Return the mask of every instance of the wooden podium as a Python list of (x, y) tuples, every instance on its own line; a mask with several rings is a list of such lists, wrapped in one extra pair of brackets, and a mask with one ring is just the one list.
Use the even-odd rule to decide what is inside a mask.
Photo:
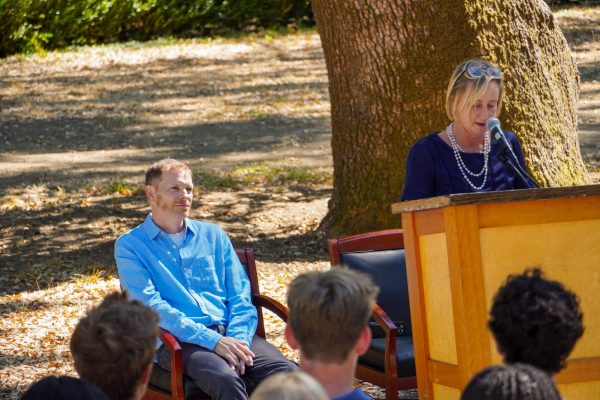
[(392, 213), (402, 213), (419, 395), (420, 400), (434, 399), (439, 400), (459, 399), (461, 391), (473, 375), (484, 367), (502, 362), (494, 341), (487, 328), (488, 313), (494, 294), (509, 274), (520, 273), (527, 267), (540, 266), (547, 278), (561, 281), (579, 296), (584, 316), (585, 331), (568, 360), (568, 367), (555, 378), (563, 398), (583, 400), (600, 399), (600, 185), (575, 187), (517, 190), (510, 191), (451, 195), (392, 204)]

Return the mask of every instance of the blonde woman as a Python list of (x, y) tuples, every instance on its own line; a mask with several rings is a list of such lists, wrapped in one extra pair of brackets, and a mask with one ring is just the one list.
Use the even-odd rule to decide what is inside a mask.
[[(511, 131), (503, 131), (506, 141), (493, 138), (486, 126), (487, 120), (500, 114), (504, 93), (503, 73), (499, 67), (487, 61), (472, 58), (460, 64), (455, 70), (450, 80), (446, 95), (446, 112), (451, 122), (446, 128), (439, 132), (435, 132), (419, 140), (412, 148), (408, 156), (405, 183), (402, 200), (411, 200), (455, 193), (507, 190), (531, 187), (525, 171), (525, 164), (519, 143)], [(518, 167), (523, 169), (524, 174), (517, 172)]]
[(260, 384), (253, 393), (250, 400), (329, 400), (329, 398), (324, 390), (318, 382), (308, 374), (301, 372), (293, 372), (289, 373), (283, 373), (272, 375)]

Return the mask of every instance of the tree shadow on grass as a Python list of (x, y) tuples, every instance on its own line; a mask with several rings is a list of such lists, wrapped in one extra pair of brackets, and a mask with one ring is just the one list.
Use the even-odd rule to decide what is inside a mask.
[(36, 299), (28, 301), (18, 299), (18, 300), (4, 302), (0, 304), (0, 317), (16, 312), (42, 311), (50, 308), (54, 306), (54, 305), (43, 300)]
[(90, 206), (84, 207), (73, 204), (46, 207), (40, 210), (30, 210), (26, 212), (20, 209), (6, 210), (0, 216), (0, 229), (5, 234), (2, 241), (3, 247), (0, 253), (0, 295), (14, 294), (26, 290), (38, 290), (53, 286), (72, 279), (75, 275), (102, 274), (116, 274), (113, 253), (115, 230), (125, 225), (142, 221), (139, 210), (127, 207), (132, 200), (128, 198), (113, 198), (109, 197)]
[[(22, 148), (14, 154), (0, 153), (0, 188), (0, 195), (5, 194), (10, 188), (24, 183), (29, 184), (36, 182), (59, 186), (64, 186), (75, 181), (80, 187), (116, 178), (120, 176), (130, 179), (141, 179), (146, 168), (156, 160), (169, 156), (187, 161), (195, 169), (201, 166), (216, 167), (226, 165), (236, 165), (236, 156), (240, 163), (256, 160), (281, 159), (282, 149), (293, 149), (296, 157), (312, 163), (322, 164), (325, 157), (321, 154), (315, 154), (310, 146), (327, 145), (327, 150), (321, 151), (329, 154), (329, 142), (328, 121), (324, 118), (289, 118), (284, 116), (272, 115), (245, 121), (194, 124), (158, 129), (144, 129), (132, 133), (120, 121), (104, 118), (90, 120), (70, 118), (46, 121), (32, 119), (12, 124), (0, 124), (0, 136), (9, 132), (21, 132)], [(55, 146), (55, 142), (61, 142), (65, 125), (86, 124), (90, 129), (65, 143), (60, 149)], [(49, 129), (45, 136), (49, 141), (38, 144), (31, 144), (35, 139), (27, 136), (26, 131)], [(111, 126), (115, 128), (101, 128)]]
[(577, 65), (581, 76), (581, 80), (584, 82), (600, 79), (600, 61), (595, 61), (591, 62), (588, 62)]

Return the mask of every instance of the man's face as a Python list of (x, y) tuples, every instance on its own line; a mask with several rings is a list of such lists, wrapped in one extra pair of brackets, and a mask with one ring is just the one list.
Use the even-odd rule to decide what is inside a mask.
[(193, 184), (191, 174), (186, 170), (172, 170), (168, 171), (164, 171), (159, 182), (147, 187), (148, 198), (154, 214), (172, 215), (184, 218), (188, 216), (191, 207), (193, 196)]

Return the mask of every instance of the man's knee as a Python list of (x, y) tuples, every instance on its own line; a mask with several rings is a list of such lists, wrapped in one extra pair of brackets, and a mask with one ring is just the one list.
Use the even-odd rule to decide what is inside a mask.
[(286, 359), (282, 359), (280, 360), (276, 360), (272, 361), (271, 365), (272, 367), (272, 372), (270, 373), (292, 372), (296, 371), (298, 370), (298, 366), (294, 363)]
[(197, 365), (191, 360), (188, 361), (186, 374), (195, 381), (196, 385), (209, 394), (214, 398), (221, 399), (246, 399), (246, 386), (243, 380), (223, 359), (218, 360), (211, 360), (211, 363), (201, 363), (201, 365)]
[(202, 374), (205, 378), (215, 382), (216, 384), (220, 385), (235, 384), (243, 382), (241, 378), (238, 373), (228, 366), (225, 368), (218, 368), (210, 369), (206, 371)]
[(209, 379), (221, 382), (232, 382), (239, 377), (236, 371), (232, 369), (226, 361), (212, 352), (200, 351), (190, 354), (184, 362), (185, 374), (195, 379), (209, 378)]

